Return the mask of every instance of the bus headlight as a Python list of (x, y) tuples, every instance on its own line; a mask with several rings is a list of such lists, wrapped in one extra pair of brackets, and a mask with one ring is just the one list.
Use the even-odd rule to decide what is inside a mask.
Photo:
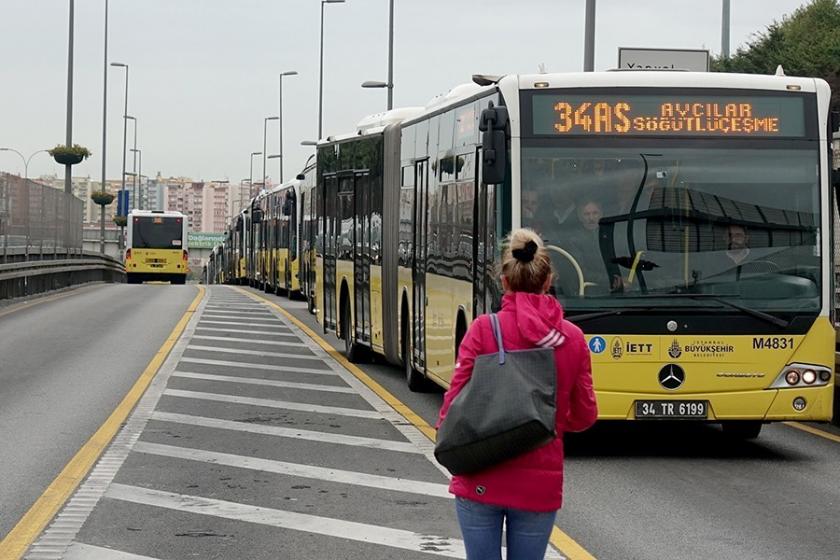
[(769, 388), (782, 389), (801, 387), (814, 387), (827, 385), (831, 379), (832, 372), (830, 368), (808, 364), (793, 363), (786, 366)]

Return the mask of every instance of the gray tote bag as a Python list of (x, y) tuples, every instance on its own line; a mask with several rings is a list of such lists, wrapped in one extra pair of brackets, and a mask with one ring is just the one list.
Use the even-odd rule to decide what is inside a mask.
[(466, 474), (478, 472), (548, 443), (556, 437), (556, 368), (553, 348), (539, 348), (505, 352), (498, 317), (493, 313), (490, 318), (498, 349), (497, 353), (478, 356), (475, 361), (472, 377), (454, 400), (438, 431), (435, 449), (436, 459), (453, 474)]

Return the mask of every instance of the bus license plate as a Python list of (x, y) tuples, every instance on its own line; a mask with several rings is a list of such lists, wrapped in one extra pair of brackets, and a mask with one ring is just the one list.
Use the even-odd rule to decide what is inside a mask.
[(635, 401), (635, 418), (640, 419), (706, 419), (708, 416), (708, 401), (662, 400)]

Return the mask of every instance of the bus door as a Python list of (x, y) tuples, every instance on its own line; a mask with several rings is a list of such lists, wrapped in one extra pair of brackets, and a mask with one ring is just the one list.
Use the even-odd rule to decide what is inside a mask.
[(323, 282), (323, 300), (324, 327), (336, 329), (336, 261), (340, 232), (338, 189), (338, 179), (336, 175), (324, 177), (325, 189), (324, 195), (325, 219), (324, 227)]
[(425, 335), (426, 331), (425, 323), (427, 299), (426, 289), (427, 243), (428, 242), (427, 225), (428, 187), (428, 160), (415, 162), (415, 185), (413, 219), (414, 224), (413, 233), (413, 249), (412, 270), (413, 292), (413, 356), (415, 365), (422, 371), (425, 369), (426, 361)]
[(500, 293), (496, 276), (496, 206), (495, 201), (496, 185), (483, 185), (481, 172), (482, 168), (481, 147), (476, 150), (476, 177), (475, 181), (476, 203), (474, 213), (475, 232), (474, 239), (474, 259), (475, 267), (473, 273), (473, 317), (477, 317), (481, 314), (496, 311), (499, 304)]
[(369, 344), (371, 340), (370, 303), (370, 197), (371, 182), (369, 173), (357, 173), (354, 178), (354, 253), (353, 257), (354, 269), (355, 327), (355, 339)]

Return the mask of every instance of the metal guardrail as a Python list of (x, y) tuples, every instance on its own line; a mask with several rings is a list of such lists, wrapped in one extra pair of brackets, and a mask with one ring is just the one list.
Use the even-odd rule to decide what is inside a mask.
[(43, 253), (30, 251), (26, 254), (14, 255), (25, 258), (0, 264), (0, 300), (27, 296), (94, 281), (125, 282), (125, 272), (123, 264), (115, 259), (98, 253), (84, 252), (76, 250), (53, 250)]

